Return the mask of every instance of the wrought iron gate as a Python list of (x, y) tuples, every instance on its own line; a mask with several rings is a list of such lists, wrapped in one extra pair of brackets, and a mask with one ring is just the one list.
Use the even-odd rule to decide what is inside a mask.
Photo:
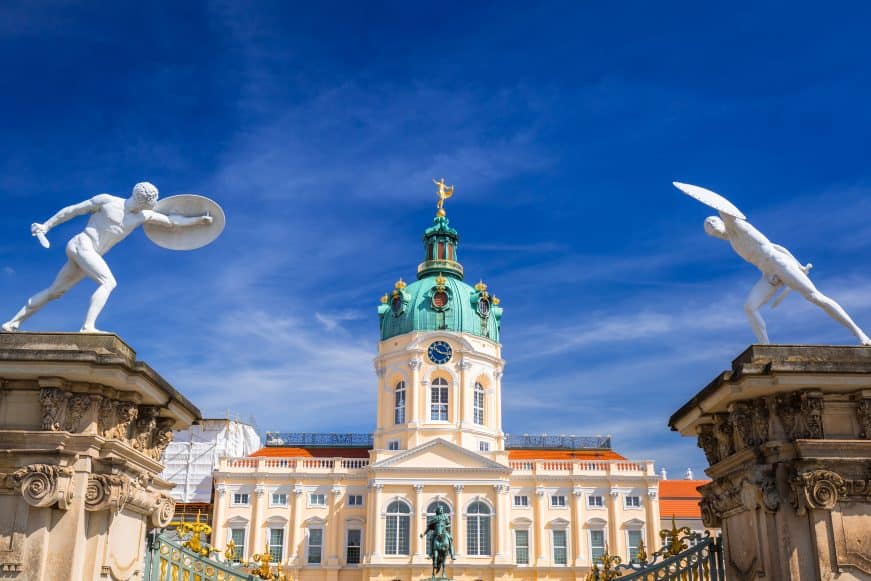
[(228, 564), (204, 557), (161, 534), (149, 534), (148, 539), (148, 550), (146, 554), (144, 577), (144, 581), (251, 581), (260, 578), (249, 573), (232, 568)]

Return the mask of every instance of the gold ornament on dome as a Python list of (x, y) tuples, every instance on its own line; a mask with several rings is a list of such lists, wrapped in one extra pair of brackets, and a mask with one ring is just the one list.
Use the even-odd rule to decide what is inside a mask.
[(433, 183), (439, 187), (437, 194), (439, 198), (437, 205), (437, 216), (442, 217), (446, 215), (444, 208), (444, 202), (454, 194), (454, 185), (446, 186), (444, 178), (438, 181), (433, 178)]
[(400, 291), (404, 290), (407, 286), (407, 285), (401, 277), (395, 284), (395, 289)]
[(493, 305), (497, 306), (500, 304), (501, 300), (497, 297), (494, 295), (491, 300), (492, 300)]
[(387, 304), (389, 300), (389, 296), (386, 294), (384, 294), (380, 299), (381, 304)]
[(441, 273), (435, 280), (437, 290), (442, 292), (445, 288), (447, 280)]

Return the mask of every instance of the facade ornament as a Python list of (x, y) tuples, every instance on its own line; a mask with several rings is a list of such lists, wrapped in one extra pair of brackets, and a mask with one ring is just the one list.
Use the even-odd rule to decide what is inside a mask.
[(500, 369), (496, 369), (498, 370), (493, 370), (492, 375), (494, 379), (498, 380), (503, 375), (503, 371)]
[(733, 402), (729, 407), (728, 423), (737, 431), (739, 446), (742, 448), (748, 447), (752, 448), (755, 444), (755, 440), (750, 409), (750, 405), (746, 402)]
[(424, 484), (420, 483), (413, 483), (413, 488), (416, 494), (421, 494), (424, 488)]
[(871, 398), (863, 398), (858, 402), (856, 412), (858, 421), (860, 428), (860, 432), (859, 436), (867, 440), (871, 440)]
[(536, 496), (540, 497), (544, 497), (545, 493), (545, 489), (540, 486), (535, 487), (535, 492)]
[(703, 424), (698, 427), (698, 447), (702, 448), (704, 452), (709, 465), (713, 466), (714, 464), (718, 463), (720, 459), (718, 451), (717, 441), (714, 435), (714, 424)]
[(847, 495), (847, 485), (843, 477), (832, 471), (823, 469), (819, 469), (795, 475), (791, 480), (792, 494), (791, 500), (799, 515), (805, 514), (805, 508), (832, 510), (840, 498)]
[(157, 426), (157, 416), (160, 410), (155, 406), (140, 406), (137, 420), (134, 425), (133, 434), (131, 444), (133, 448), (145, 454), (151, 446), (153, 437), (153, 433)]
[(649, 498), (652, 499), (656, 499), (658, 494), (658, 489), (654, 487), (649, 487), (647, 493)]
[(40, 400), (42, 408), (42, 429), (48, 431), (59, 431), (63, 425), (65, 412), (67, 405), (67, 400), (70, 396), (69, 392), (56, 388), (51, 387), (40, 389)]
[(773, 478), (767, 477), (762, 480), (759, 484), (762, 504), (768, 511), (773, 512), (777, 511), (779, 508), (781, 503), (781, 499), (775, 482)]
[(574, 496), (578, 498), (582, 497), (584, 493), (584, 489), (579, 487), (574, 487), (572, 490), (573, 497)]
[(382, 378), (386, 375), (386, 368), (382, 366), (375, 364), (375, 372), (377, 376), (377, 377)]
[(300, 485), (295, 485), (293, 488), (292, 492), (296, 495), (298, 496), (303, 494), (306, 492), (305, 488)]
[(454, 484), (453, 487), (456, 493), (459, 494), (463, 491), (464, 487), (464, 485), (462, 484)]
[(343, 490), (344, 489), (340, 486), (336, 485), (331, 488), (331, 491), (334, 496), (334, 497), (338, 497), (342, 494)]
[(90, 394), (74, 394), (70, 399), (68, 409), (68, 418), (66, 424), (67, 431), (74, 433), (82, 431), (82, 419), (90, 408), (92, 402)]
[(493, 487), (496, 494), (507, 494), (509, 491), (509, 486), (510, 485), (501, 483), (502, 484), (494, 484)]
[(115, 421), (114, 425), (109, 431), (105, 433), (105, 438), (124, 440), (128, 440), (132, 423), (137, 419), (139, 412), (139, 408), (133, 401), (117, 401), (114, 406), (115, 412)]
[(760, 398), (753, 403), (751, 413), (751, 419), (753, 427), (754, 439), (754, 445), (761, 445), (768, 441), (769, 437), (769, 419), (770, 415), (768, 398)]
[(612, 487), (609, 491), (609, 493), (612, 498), (616, 498), (618, 497), (620, 493), (620, 489)]
[(800, 437), (798, 433), (799, 404), (795, 392), (788, 394), (778, 394), (775, 398), (775, 406), (786, 438), (790, 440)]
[(370, 482), (369, 486), (374, 489), (376, 493), (380, 493), (383, 489), (383, 485), (384, 486), (382, 482), (375, 480), (377, 481), (374, 481)]
[(67, 510), (70, 499), (67, 494), (69, 479), (73, 473), (72, 468), (46, 464), (32, 464), (19, 469), (8, 476), (8, 480), (14, 487), (18, 487), (23, 498), (29, 505), (40, 508), (49, 507), (57, 503), (61, 509)]
[(131, 497), (131, 486), (133, 486), (131, 479), (127, 476), (115, 474), (90, 474), (88, 480), (85, 496), (85, 510), (92, 511), (112, 510), (114, 512), (119, 512)]
[(158, 528), (163, 528), (168, 526), (173, 518), (176, 505), (176, 500), (167, 494), (161, 494), (155, 508), (150, 514), (152, 525)]
[(458, 370), (463, 371), (470, 369), (472, 367), (472, 363), (467, 361), (462, 361), (458, 362), (457, 366)]
[(412, 359), (408, 362), (409, 367), (413, 370), (416, 370), (421, 368), (423, 363), (422, 359), (416, 358)]
[(265, 484), (260, 483), (262, 484), (256, 484), (254, 490), (255, 495), (259, 497), (263, 496), (266, 492), (266, 488)]
[(717, 443), (717, 453), (720, 460), (727, 458), (735, 452), (734, 448), (733, 427), (726, 414), (714, 414), (714, 428), (713, 433)]
[(219, 497), (223, 497), (226, 495), (227, 491), (227, 486), (223, 484), (220, 484), (216, 486), (215, 490)]
[(153, 445), (149, 452), (149, 456), (155, 460), (160, 462), (164, 452), (173, 439), (172, 425), (174, 424), (174, 420), (167, 418), (162, 418), (157, 421), (157, 427), (153, 439)]
[(801, 408), (806, 430), (804, 435), (806, 438), (819, 439), (824, 437), (822, 421), (823, 398), (817, 394), (802, 394)]

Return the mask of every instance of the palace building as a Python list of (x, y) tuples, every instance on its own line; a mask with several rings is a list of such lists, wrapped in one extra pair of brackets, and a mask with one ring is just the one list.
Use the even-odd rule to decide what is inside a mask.
[(483, 282), (469, 286), (457, 256), (459, 234), (450, 226), (441, 204), (447, 196), (442, 182), (438, 215), (424, 234), (424, 260), (417, 268), (417, 280), (407, 284), (401, 278), (379, 304), (380, 342), (375, 360), (377, 409), (373, 434), (268, 434), (266, 446), (249, 457), (221, 459), (214, 474), (213, 544), (222, 548), (232, 538), (240, 561), (268, 549), (287, 575), (296, 580), (387, 581), (421, 579), (432, 574), (424, 533), (427, 519), (441, 506), (451, 518), (455, 560), (447, 562), (447, 576), (462, 581), (584, 578), (594, 560), (605, 551), (632, 560), (640, 547), (659, 547), (660, 516), (657, 493), (659, 480), (652, 461), (630, 461), (611, 449), (610, 437), (508, 435), (503, 428), (501, 407), (503, 367), (500, 339), (502, 307)]

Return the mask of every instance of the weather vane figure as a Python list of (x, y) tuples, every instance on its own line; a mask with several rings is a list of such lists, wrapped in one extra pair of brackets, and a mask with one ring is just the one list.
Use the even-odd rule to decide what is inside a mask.
[(439, 198), (437, 205), (437, 216), (445, 216), (444, 204), (445, 200), (451, 197), (454, 192), (454, 185), (446, 186), (444, 178), (438, 181), (433, 178), (433, 183), (439, 187), (437, 194)]
[(784, 247), (773, 243), (747, 221), (743, 213), (719, 194), (698, 186), (674, 182), (675, 186), (686, 194), (719, 211), (719, 217), (713, 215), (705, 220), (704, 227), (707, 234), (713, 237), (728, 241), (739, 256), (762, 271), (762, 278), (754, 285), (743, 307), (759, 343), (766, 344), (770, 343), (765, 323), (759, 311), (761, 307), (773, 299), (780, 289), (784, 290), (771, 306), (776, 307), (791, 290), (797, 292), (808, 301), (822, 308), (828, 315), (851, 331), (863, 345), (871, 345), (871, 340), (856, 324), (838, 303), (818, 290), (808, 275), (811, 264), (803, 265)]
[(125, 199), (107, 194), (101, 194), (80, 203), (65, 207), (45, 222), (31, 224), (31, 232), (46, 249), (50, 246), (46, 234), (54, 227), (80, 215), (91, 214), (84, 230), (70, 239), (66, 246), (67, 261), (49, 287), (32, 296), (12, 319), (2, 324), (2, 330), (9, 332), (17, 331), (21, 323), (51, 301), (62, 296), (86, 276), (99, 285), (91, 297), (89, 307), (80, 332), (101, 332), (94, 326), (117, 282), (102, 256), (140, 226), (145, 225), (146, 235), (158, 245), (175, 250), (186, 250), (201, 247), (216, 239), (224, 227), (224, 216), (220, 206), (207, 198), (195, 195), (180, 195), (167, 198), (158, 203), (158, 189), (148, 181), (135, 184), (129, 198)]

